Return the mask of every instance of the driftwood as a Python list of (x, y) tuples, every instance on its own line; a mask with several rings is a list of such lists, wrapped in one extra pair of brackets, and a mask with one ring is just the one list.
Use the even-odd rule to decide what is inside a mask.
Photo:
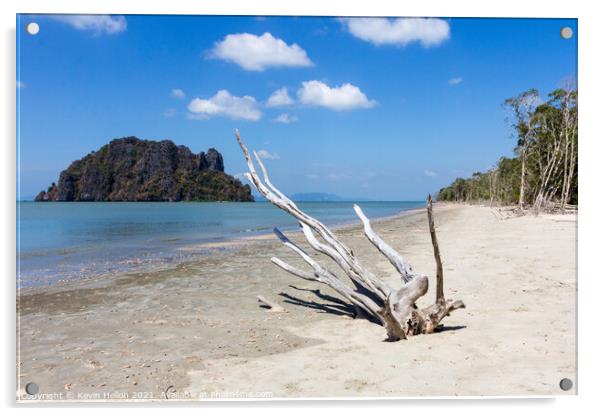
[[(332, 259), (346, 276), (345, 280), (326, 267), (322, 265), (297, 244), (288, 239), (279, 229), (273, 230), (282, 243), (296, 253), (312, 269), (309, 271), (297, 268), (275, 257), (271, 259), (274, 264), (297, 277), (327, 285), (345, 300), (354, 306), (359, 315), (385, 326), (388, 341), (395, 341), (419, 334), (426, 334), (434, 332), (444, 318), (456, 309), (465, 307), (462, 301), (445, 300), (443, 293), (443, 273), (432, 213), (432, 202), (429, 198), (427, 209), (429, 225), (437, 266), (437, 281), (436, 302), (432, 305), (422, 309), (417, 306), (417, 300), (427, 293), (429, 284), (427, 276), (415, 272), (407, 261), (395, 250), (380, 238), (373, 229), (369, 220), (358, 205), (354, 205), (354, 209), (363, 225), (365, 236), (389, 261), (399, 274), (402, 285), (400, 289), (393, 288), (362, 266), (354, 254), (332, 231), (319, 221), (300, 210), (296, 204), (274, 186), (271, 182), (266, 169), (257, 153), (253, 152), (255, 163), (241, 137), (236, 130), (236, 138), (246, 159), (249, 170), (245, 175), (257, 190), (270, 202), (298, 220), (305, 239), (312, 249)], [(262, 174), (262, 180), (257, 172), (255, 161)]]
[(564, 203), (564, 207), (561, 202), (549, 201), (537, 207), (525, 204), (522, 209), (518, 206), (492, 207), (491, 210), (492, 214), (499, 220), (506, 220), (521, 217), (530, 214), (536, 216), (541, 213), (552, 214), (574, 214), (578, 212), (578, 206)]
[(433, 247), (434, 255), (436, 263), (436, 302), (445, 301), (443, 290), (443, 271), (442, 264), (435, 228), (434, 220), (432, 210), (432, 199), (430, 194), (427, 200), (427, 213), (429, 225), (429, 230)]
[(257, 298), (258, 302), (262, 307), (266, 308), (270, 312), (286, 312), (286, 310), (281, 306), (277, 303), (266, 298), (258, 295)]

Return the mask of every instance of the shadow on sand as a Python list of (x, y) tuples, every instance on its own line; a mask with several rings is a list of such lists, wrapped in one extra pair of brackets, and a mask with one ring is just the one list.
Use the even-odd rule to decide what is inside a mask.
[(299, 298), (287, 293), (282, 292), (278, 294), (285, 299), (284, 302), (287, 303), (305, 307), (319, 311), (323, 313), (328, 313), (340, 316), (348, 316), (354, 318), (356, 317), (355, 309), (352, 305), (345, 302), (336, 297), (325, 294), (320, 291), (320, 289), (314, 289), (300, 288), (293, 285), (289, 285), (290, 288), (300, 291), (311, 292), (318, 298), (325, 302), (323, 303)]
[[(347, 316), (353, 318), (357, 318), (356, 310), (353, 305), (347, 303), (338, 298), (321, 292), (320, 289), (315, 289), (301, 288), (290, 284), (289, 287), (298, 291), (311, 292), (318, 298), (323, 301), (329, 303), (323, 303), (299, 298), (287, 293), (281, 292), (279, 296), (283, 297), (285, 303), (301, 306), (320, 311), (322, 313), (328, 313), (339, 316)], [(465, 329), (465, 325), (448, 326), (440, 325), (434, 331), (438, 333), (440, 332), (455, 331)], [(378, 322), (373, 321), (375, 324), (381, 324)]]

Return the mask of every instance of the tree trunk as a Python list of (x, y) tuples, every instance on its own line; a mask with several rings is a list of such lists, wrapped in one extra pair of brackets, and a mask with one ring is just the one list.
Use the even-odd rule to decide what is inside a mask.
[(521, 181), (520, 185), (519, 202), (519, 209), (522, 210), (524, 209), (524, 201), (525, 187), (526, 165), (527, 150), (525, 146), (523, 149), (522, 155), (521, 172)]
[(570, 142), (570, 144), (567, 150), (567, 157), (569, 161), (568, 166), (568, 172), (565, 172), (566, 176), (566, 187), (563, 191), (563, 197), (561, 210), (564, 211), (569, 199), (570, 193), (572, 186), (572, 181), (574, 173), (574, 169), (576, 164), (575, 155), (575, 145), (576, 123), (576, 119), (573, 119), (569, 113), (567, 116), (566, 125), (566, 137), (567, 143)]

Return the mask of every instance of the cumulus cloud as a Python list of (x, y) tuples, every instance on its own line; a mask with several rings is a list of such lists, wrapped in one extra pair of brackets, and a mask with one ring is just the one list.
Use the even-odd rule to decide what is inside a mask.
[(358, 38), (372, 43), (376, 45), (393, 45), (404, 46), (414, 42), (418, 42), (424, 47), (435, 46), (450, 38), (450, 27), (446, 20), (434, 18), (397, 18), (393, 19), (385, 18), (346, 18), (342, 20), (351, 34)]
[(425, 175), (430, 177), (434, 177), (437, 176), (436, 172), (430, 171), (432, 170), (425, 169), (424, 172)]
[(456, 77), (449, 79), (448, 84), (452, 86), (460, 84), (463, 80), (463, 78), (459, 77)]
[(257, 151), (258, 156), (263, 159), (272, 160), (276, 160), (280, 159), (280, 156), (278, 154), (272, 153), (264, 149)]
[(366, 95), (357, 87), (348, 83), (335, 87), (331, 87), (321, 81), (311, 80), (302, 83), (302, 87), (298, 90), (297, 94), (301, 103), (313, 106), (320, 106), (336, 110), (352, 110), (358, 108), (370, 108), (376, 105), (376, 101), (368, 99)]
[(173, 97), (179, 99), (184, 99), (186, 96), (185, 92), (181, 89), (177, 88), (171, 90), (171, 97)]
[(281, 39), (276, 38), (267, 32), (260, 36), (247, 33), (233, 34), (229, 34), (221, 41), (215, 43), (214, 48), (209, 52), (209, 57), (235, 63), (246, 70), (253, 71), (262, 71), (270, 67), (304, 67), (313, 65), (306, 52), (299, 45), (295, 44), (289, 45)]
[(248, 96), (238, 97), (231, 94), (226, 90), (219, 90), (216, 94), (208, 99), (195, 98), (189, 103), (188, 108), (190, 118), (205, 120), (214, 117), (227, 117), (232, 119), (236, 119), (252, 121), (256, 121), (260, 119), (262, 114), (254, 97)]
[(92, 31), (97, 35), (106, 34), (113, 35), (125, 31), (127, 28), (127, 22), (124, 16), (98, 15), (52, 15), (51, 18), (55, 20), (60, 21), (69, 25), (78, 30), (87, 31)]
[(287, 124), (289, 124), (298, 121), (298, 117), (294, 115), (290, 115), (287, 113), (282, 113), (272, 120), (276, 123)]
[(275, 107), (288, 106), (293, 104), (294, 100), (288, 95), (288, 91), (286, 87), (282, 87), (272, 93), (268, 100), (266, 104), (267, 107)]

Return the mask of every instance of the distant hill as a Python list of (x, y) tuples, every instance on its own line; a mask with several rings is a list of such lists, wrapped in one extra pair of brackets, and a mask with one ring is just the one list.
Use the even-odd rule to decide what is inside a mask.
[(36, 196), (35, 201), (253, 201), (250, 185), (244, 185), (237, 179), (225, 173), (223, 158), (219, 152), (213, 148), (195, 155), (187, 146), (179, 146), (168, 140), (160, 141), (143, 140), (133, 137), (116, 139), (76, 161), (60, 173), (58, 184), (52, 183), (46, 191), (42, 191)]

